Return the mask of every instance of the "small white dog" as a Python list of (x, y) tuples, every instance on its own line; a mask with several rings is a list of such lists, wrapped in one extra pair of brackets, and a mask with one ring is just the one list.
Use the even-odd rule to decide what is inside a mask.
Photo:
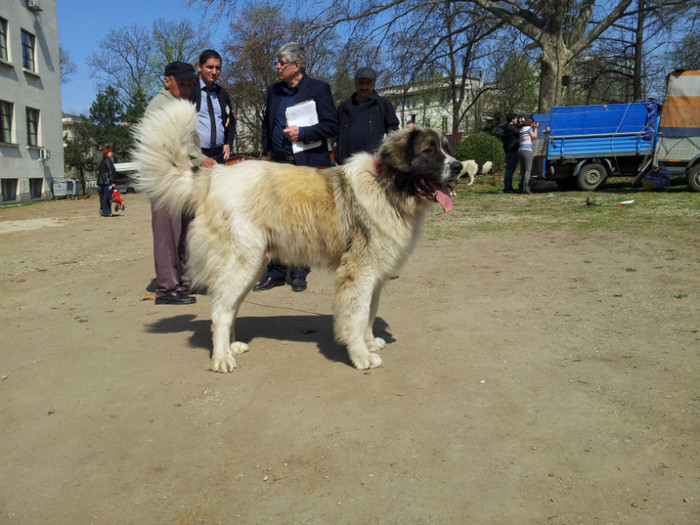
[[(474, 177), (479, 174), (485, 174), (489, 172), (492, 166), (492, 161), (487, 161), (484, 165), (479, 165), (479, 163), (474, 160), (466, 160), (462, 162), (462, 170), (460, 173), (460, 177), (468, 175), (470, 179), (469, 185), (473, 184)], [(450, 187), (450, 195), (455, 197), (456, 193), (455, 186)]]

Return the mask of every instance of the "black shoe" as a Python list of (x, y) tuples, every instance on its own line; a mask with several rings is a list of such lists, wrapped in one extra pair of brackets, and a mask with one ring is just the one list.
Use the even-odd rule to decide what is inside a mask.
[(196, 298), (188, 295), (182, 292), (174, 291), (160, 297), (156, 297), (155, 302), (156, 305), (160, 304), (183, 305), (191, 304), (196, 303)]
[(296, 292), (301, 292), (306, 290), (307, 286), (307, 284), (305, 280), (300, 278), (295, 278), (292, 280), (291, 287), (292, 285), (292, 290)]
[(154, 293), (157, 291), (158, 287), (154, 278), (147, 286), (146, 289), (146, 291), (153, 293)]
[(269, 276), (262, 280), (254, 287), (253, 291), (263, 291), (271, 289), (275, 287), (285, 285), (285, 279), (283, 278), (279, 279), (275, 279)]

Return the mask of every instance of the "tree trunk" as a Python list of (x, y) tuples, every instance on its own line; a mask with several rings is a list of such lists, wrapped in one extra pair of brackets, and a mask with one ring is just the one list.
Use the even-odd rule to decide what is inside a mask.
[(561, 42), (559, 38), (555, 37), (558, 41), (553, 44), (549, 41), (542, 40), (542, 52), (539, 57), (540, 67), (540, 88), (538, 108), (538, 112), (543, 113), (549, 113), (552, 107), (563, 103), (565, 87), (561, 84), (564, 76), (571, 76), (574, 64), (573, 57), (573, 53)]
[(639, 10), (637, 23), (634, 53), (633, 92), (633, 101), (640, 100), (643, 98), (642, 78), (643, 74), (643, 49), (644, 27), (646, 16), (644, 9), (644, 0), (639, 0)]

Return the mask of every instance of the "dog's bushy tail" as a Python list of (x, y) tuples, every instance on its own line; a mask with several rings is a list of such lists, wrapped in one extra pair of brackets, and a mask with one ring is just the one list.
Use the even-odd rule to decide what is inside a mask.
[(188, 101), (176, 99), (148, 113), (134, 128), (135, 146), (132, 152), (132, 160), (139, 165), (138, 171), (133, 176), (137, 189), (147, 194), (152, 203), (157, 207), (161, 207), (176, 215), (186, 211), (191, 211), (195, 205), (197, 191), (195, 181), (199, 167), (194, 165), (189, 154), (194, 147), (193, 138), (198, 116), (194, 105)]

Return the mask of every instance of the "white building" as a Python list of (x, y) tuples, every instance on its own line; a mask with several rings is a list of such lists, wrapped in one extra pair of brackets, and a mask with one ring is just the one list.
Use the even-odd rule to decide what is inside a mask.
[(60, 66), (57, 19), (55, 0), (1, 0), (0, 5), (0, 178), (1, 188), (0, 203), (4, 203), (51, 198), (54, 180), (64, 180), (64, 163), (62, 137)]
[[(453, 127), (452, 100), (451, 86), (449, 80), (445, 77), (429, 83), (416, 82), (408, 85), (397, 85), (377, 88), (378, 93), (392, 101), (402, 127), (411, 122), (422, 126), (435, 128), (451, 134)], [(465, 82), (463, 99), (459, 109), (460, 115), (464, 114), (460, 123), (457, 127), (457, 131), (466, 135), (480, 128), (483, 109), (481, 103), (474, 104), (474, 100), (480, 91), (484, 89), (483, 77), (479, 74), (468, 76)]]

